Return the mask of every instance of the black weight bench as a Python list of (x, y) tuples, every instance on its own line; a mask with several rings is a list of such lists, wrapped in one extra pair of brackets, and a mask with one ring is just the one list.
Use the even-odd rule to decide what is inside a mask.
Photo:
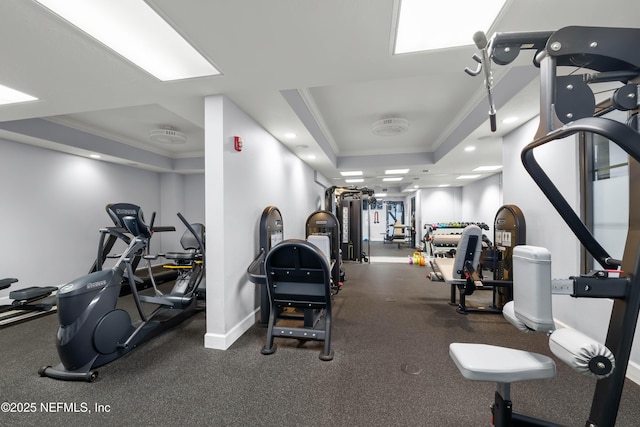
[[(45, 287), (29, 287), (16, 290), (10, 292), (8, 297), (12, 300), (10, 304), (0, 305), (0, 327), (19, 321), (25, 320), (36, 315), (54, 311), (53, 309), (56, 305), (56, 297), (52, 294), (59, 289), (50, 285)], [(19, 280), (11, 277), (4, 279), (0, 279), (0, 290), (7, 288)]]
[[(330, 346), (331, 328), (331, 271), (326, 257), (318, 247), (307, 241), (293, 239), (283, 241), (271, 249), (266, 256), (264, 264), (270, 308), (266, 342), (261, 352), (266, 355), (275, 353), (274, 337), (291, 338), (305, 341), (309, 340), (324, 341), (324, 348), (319, 357), (323, 361), (333, 360), (334, 353)], [(283, 320), (293, 318), (304, 325), (298, 327), (279, 324)], [(284, 309), (295, 309), (303, 312), (302, 316), (298, 315), (290, 315)]]
[(13, 283), (17, 282), (18, 280), (19, 279), (11, 278), (3, 278), (5, 279), (0, 279), (0, 290), (8, 288)]

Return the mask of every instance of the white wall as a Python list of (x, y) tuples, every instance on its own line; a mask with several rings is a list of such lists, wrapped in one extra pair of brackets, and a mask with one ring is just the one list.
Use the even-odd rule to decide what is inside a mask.
[[(514, 204), (520, 207), (523, 212), (527, 226), (527, 244), (549, 248), (552, 254), (552, 277), (566, 277), (578, 273), (580, 268), (579, 255), (579, 241), (574, 235), (526, 171), (520, 159), (522, 148), (532, 141), (539, 121), (534, 119), (503, 138), (503, 199), (505, 204)], [(536, 149), (534, 153), (538, 162), (558, 188), (572, 208), (579, 212), (579, 181), (577, 159), (577, 144), (574, 136), (564, 140), (551, 143)]]
[(494, 241), (494, 222), (498, 209), (503, 206), (502, 173), (498, 173), (484, 179), (479, 180), (462, 187), (461, 216), (460, 220), (470, 222), (484, 222), (489, 226), (489, 230), (483, 230), (483, 234), (486, 234), (491, 241)]
[(431, 224), (439, 222), (446, 222), (459, 220), (462, 214), (462, 187), (442, 187), (444, 188), (422, 189), (419, 190), (421, 194), (420, 201), (420, 208), (422, 212), (422, 216), (423, 224)]
[[(207, 333), (205, 337), (205, 346), (211, 348), (226, 349), (254, 323), (259, 301), (256, 297), (256, 285), (247, 280), (246, 269), (258, 252), (258, 225), (263, 209), (270, 205), (278, 207), (283, 217), (285, 239), (305, 238), (305, 221), (311, 213), (322, 207), (324, 188), (314, 182), (314, 171), (287, 149), (229, 100), (220, 95), (205, 98), (205, 136), (207, 248)], [(240, 153), (233, 150), (233, 135), (242, 136), (245, 146)]]
[[(503, 146), (504, 204), (517, 204), (524, 213), (527, 226), (527, 244), (545, 247), (552, 253), (552, 278), (566, 278), (580, 273), (580, 243), (525, 170), (520, 159), (520, 154), (523, 147), (532, 141), (537, 128), (536, 118), (505, 137)], [(552, 142), (535, 150), (536, 159), (573, 208), (578, 211), (579, 207), (578, 160), (576, 137), (570, 137), (564, 140)], [(611, 300), (605, 299), (574, 298), (567, 296), (553, 295), (553, 313), (558, 322), (575, 329), (603, 342), (607, 332), (612, 304)], [(636, 367), (630, 375), (637, 376), (637, 367), (640, 363), (640, 350), (635, 345), (631, 355), (631, 365)]]
[(426, 189), (421, 189), (416, 192), (416, 227), (419, 227), (417, 241), (421, 239), (425, 231), (423, 226), (441, 222), (484, 222), (490, 227), (489, 231), (483, 230), (489, 239), (493, 241), (493, 224), (497, 211), (502, 205), (502, 174), (498, 173), (462, 187), (450, 187)]
[[(181, 250), (180, 239), (186, 231), (186, 227), (176, 215), (179, 211), (189, 223), (205, 223), (204, 197), (205, 193), (204, 182), (204, 174), (195, 174), (161, 173), (160, 178), (160, 201), (162, 222), (156, 224), (176, 227), (176, 232), (158, 233), (154, 235), (154, 240), (159, 237), (163, 250)], [(211, 233), (216, 233), (214, 228)]]
[[(104, 209), (107, 204), (117, 202), (129, 202), (141, 205), (148, 221), (153, 211), (157, 211), (156, 224), (178, 225), (175, 212), (183, 208), (161, 199), (172, 193), (189, 193), (183, 186), (176, 185), (161, 192), (162, 174), (71, 155), (0, 139), (0, 196), (2, 200), (0, 223), (2, 234), (0, 241), (0, 277), (17, 277), (19, 282), (0, 292), (0, 298), (6, 298), (11, 290), (29, 286), (52, 285), (57, 286), (87, 273), (96, 256), (100, 228), (112, 225)], [(189, 180), (202, 197), (203, 175)], [(162, 233), (152, 240), (152, 251), (160, 251)], [(194, 206), (188, 213), (202, 209)], [(165, 250), (176, 248), (168, 245)]]

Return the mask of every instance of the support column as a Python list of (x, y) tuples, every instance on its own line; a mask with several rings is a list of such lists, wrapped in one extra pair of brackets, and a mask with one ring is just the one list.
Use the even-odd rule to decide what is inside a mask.
[(206, 320), (207, 330), (204, 339), (205, 348), (226, 349), (225, 294), (225, 255), (224, 246), (226, 230), (224, 226), (225, 222), (223, 205), (224, 201), (224, 163), (223, 96), (211, 96), (205, 98), (204, 108), (205, 112), (205, 214), (208, 233), (206, 258), (207, 262), (206, 270), (207, 284)]

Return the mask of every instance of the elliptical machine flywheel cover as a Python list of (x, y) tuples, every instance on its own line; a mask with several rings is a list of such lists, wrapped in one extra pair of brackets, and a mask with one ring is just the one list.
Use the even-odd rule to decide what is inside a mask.
[(94, 346), (99, 353), (105, 354), (109, 354), (113, 353), (119, 349), (119, 345), (125, 342), (132, 327), (130, 315), (127, 311), (120, 309), (114, 309), (103, 316), (98, 322), (94, 330), (93, 337)]

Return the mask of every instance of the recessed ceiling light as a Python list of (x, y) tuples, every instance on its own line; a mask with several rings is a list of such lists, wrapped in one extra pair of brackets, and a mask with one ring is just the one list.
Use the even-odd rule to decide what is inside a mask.
[(442, 1), (438, 2), (419, 0), (401, 0), (400, 5), (395, 43), (395, 54), (469, 45), (473, 44), (473, 34), (479, 29), (487, 31), (495, 20), (506, 1), (507, 0), (488, 0), (482, 1), (474, 0)]
[(438, 185), (438, 187), (448, 187), (451, 185), (449, 184), (440, 184), (442, 185)]
[(464, 148), (464, 151), (469, 152), (471, 152), (475, 150), (477, 148), (474, 146), (468, 146)]
[(348, 183), (360, 183), (364, 181), (364, 179), (362, 178), (355, 178), (351, 179), (346, 179), (345, 182)]
[(480, 174), (477, 174), (473, 175), (461, 175), (456, 178), (457, 179), (473, 179), (477, 178), (481, 176)]
[(499, 169), (503, 167), (500, 165), (496, 165), (492, 166), (481, 166), (474, 169), (472, 170), (477, 172), (488, 171), (494, 171)]
[(381, 181), (387, 182), (391, 182), (400, 181), (404, 178), (400, 177), (386, 177), (388, 178), (382, 178), (384, 179)]
[(316, 156), (311, 154), (310, 156), (309, 154), (306, 158), (309, 160), (315, 160), (316, 158)]
[(101, 157), (100, 155), (96, 154), (90, 154), (89, 157), (95, 159), (100, 159)]
[(385, 170), (385, 174), (389, 175), (400, 174), (405, 174), (409, 172), (409, 169), (393, 169), (389, 170)]
[(512, 116), (513, 117), (508, 117), (503, 120), (502, 119), (502, 123), (507, 124), (513, 123), (517, 121), (518, 119), (518, 117)]
[(146, 71), (162, 81), (167, 81), (216, 75), (221, 73), (162, 18), (144, 0), (37, 0), (40, 4)]
[(363, 172), (361, 171), (344, 171), (339, 173), (344, 177), (349, 176), (359, 176), (363, 175)]
[(38, 98), (32, 96), (6, 86), (0, 85), (0, 105), (24, 102), (37, 100)]
[(297, 134), (289, 132), (291, 133), (286, 133), (285, 132), (284, 137), (288, 139), (292, 139), (296, 138), (296, 135)]

